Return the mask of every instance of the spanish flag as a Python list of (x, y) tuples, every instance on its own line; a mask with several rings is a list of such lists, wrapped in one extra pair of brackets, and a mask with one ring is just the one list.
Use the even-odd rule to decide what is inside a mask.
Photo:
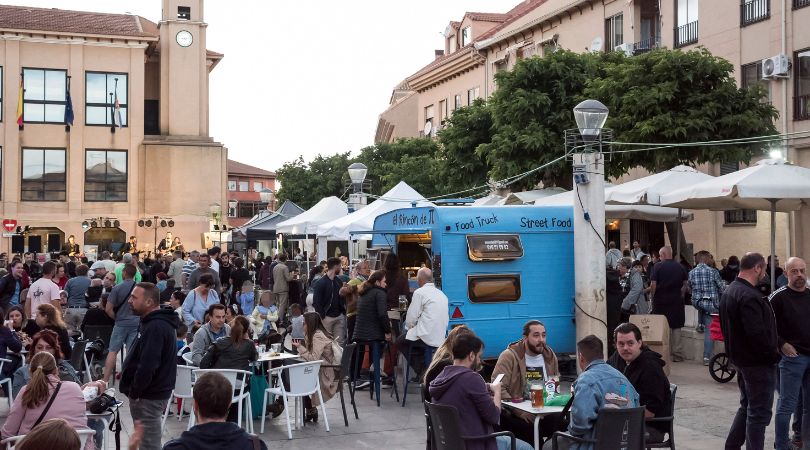
[(17, 123), (20, 130), (23, 130), (24, 126), (23, 110), (24, 90), (24, 84), (23, 75), (21, 74), (19, 89), (18, 97), (17, 116)]

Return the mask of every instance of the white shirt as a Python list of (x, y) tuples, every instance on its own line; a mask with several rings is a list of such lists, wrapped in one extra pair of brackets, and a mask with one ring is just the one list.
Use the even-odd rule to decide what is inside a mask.
[(219, 274), (219, 270), (220, 266), (219, 262), (212, 258), (210, 258), (210, 267), (215, 271)]
[(426, 283), (425, 285), (414, 291), (411, 303), (408, 309), (405, 322), (408, 329), (406, 338), (411, 341), (420, 340), (431, 347), (439, 347), (444, 342), (449, 321), (448, 304), (448, 297), (432, 283)]
[(527, 376), (529, 375), (528, 372), (531, 370), (528, 368), (534, 368), (537, 372), (542, 371), (542, 374), (537, 373), (542, 376), (543, 381), (548, 379), (547, 372), (543, 355), (530, 356), (527, 352), (525, 355), (525, 362), (527, 369)]
[(35, 319), (36, 317), (38, 306), (42, 304), (51, 304), (54, 300), (59, 301), (60, 297), (59, 293), (60, 289), (56, 283), (49, 279), (43, 277), (39, 279), (30, 286), (27, 295), (27, 301), (31, 302), (31, 311), (29, 319)]

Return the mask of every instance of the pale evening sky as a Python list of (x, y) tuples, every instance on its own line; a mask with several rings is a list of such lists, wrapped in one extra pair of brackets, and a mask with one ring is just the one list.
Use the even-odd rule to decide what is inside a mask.
[[(307, 162), (317, 155), (349, 151), (355, 152), (372, 143), (379, 114), (387, 107), (392, 88), (399, 82), (432, 60), (434, 49), (444, 48), (441, 34), (450, 20), (461, 20), (465, 11), (504, 13), (522, 0), (361, 0), (343, 1), (207, 0), (203, 19), (208, 23), (207, 48), (226, 55), (210, 75), (210, 127), (212, 137), (228, 147), (230, 158), (269, 170), (275, 169), (302, 154)], [(156, 22), (161, 18), (162, 1), (158, 0), (0, 0), (4, 4), (116, 13), (130, 12)]]

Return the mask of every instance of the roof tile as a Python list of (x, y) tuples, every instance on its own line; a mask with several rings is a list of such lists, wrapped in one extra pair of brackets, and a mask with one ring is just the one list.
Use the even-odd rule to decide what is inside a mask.
[(269, 171), (253, 166), (229, 159), (227, 161), (227, 174), (235, 173), (234, 174), (252, 175), (270, 177), (276, 178), (276, 173)]
[(126, 14), (113, 14), (64, 10), (53, 8), (39, 8), (19, 6), (0, 5), (0, 29), (26, 30), (48, 32), (58, 32), (85, 35), (99, 35), (122, 36), (145, 38), (158, 38), (157, 25), (150, 21), (139, 16)]

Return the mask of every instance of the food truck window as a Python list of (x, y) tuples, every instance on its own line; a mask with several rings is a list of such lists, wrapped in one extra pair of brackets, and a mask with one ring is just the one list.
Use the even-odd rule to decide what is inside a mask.
[(476, 262), (483, 261), (497, 261), (517, 259), (522, 257), (524, 253), (519, 235), (467, 235), (468, 255), (469, 259)]
[(517, 301), (521, 298), (520, 278), (520, 274), (501, 274), (497, 275), (472, 275), (468, 276), (468, 295), (472, 303), (488, 303)]

